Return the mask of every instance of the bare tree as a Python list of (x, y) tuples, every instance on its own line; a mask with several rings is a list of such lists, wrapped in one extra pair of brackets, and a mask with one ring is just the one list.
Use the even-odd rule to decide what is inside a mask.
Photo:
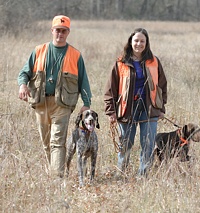
[(197, 12), (198, 22), (200, 19), (200, 0), (196, 0), (196, 8)]
[(200, 21), (200, 0), (144, 0), (140, 1), (136, 0), (64, 0), (57, 1), (53, 0), (42, 0), (44, 1), (36, 0), (0, 0), (0, 28), (5, 31), (12, 30), (17, 36), (17, 32), (21, 30), (30, 26), (32, 22), (39, 20), (52, 18), (52, 16), (63, 13), (75, 19), (130, 19), (159, 20), (165, 20), (188, 21)]
[(115, 0), (115, 7), (118, 14), (122, 14), (124, 9), (124, 5), (125, 1), (121, 0)]

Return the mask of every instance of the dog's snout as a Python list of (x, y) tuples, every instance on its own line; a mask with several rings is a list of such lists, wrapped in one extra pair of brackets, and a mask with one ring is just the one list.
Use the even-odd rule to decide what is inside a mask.
[(87, 119), (89, 121), (93, 121), (94, 119), (95, 118), (91, 115), (89, 115)]
[(93, 120), (89, 120), (89, 124), (92, 125), (93, 124)]

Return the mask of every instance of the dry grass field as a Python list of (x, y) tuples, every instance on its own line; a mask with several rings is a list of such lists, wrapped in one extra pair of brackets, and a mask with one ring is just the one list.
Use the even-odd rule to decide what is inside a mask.
[[(35, 24), (31, 30), (24, 29), (19, 36), (4, 33), (0, 38), (0, 47), (1, 51), (0, 60), (0, 173), (0, 212), (5, 213), (61, 213), (65, 212), (74, 213), (78, 212), (97, 213), (176, 213), (185, 213), (200, 212), (200, 143), (191, 143), (190, 153), (192, 160), (188, 163), (180, 163), (175, 159), (167, 165), (154, 169), (146, 179), (136, 179), (137, 168), (138, 170), (140, 146), (137, 137), (132, 151), (129, 172), (125, 180), (116, 180), (113, 175), (116, 168), (117, 155), (115, 152), (111, 136), (108, 120), (104, 113), (103, 93), (106, 80), (116, 58), (120, 54), (127, 39), (132, 30), (137, 27), (146, 28), (149, 33), (152, 51), (161, 59), (168, 81), (168, 103), (166, 107), (166, 117), (181, 126), (189, 122), (200, 123), (200, 108), (199, 104), (200, 96), (200, 33), (199, 23), (151, 22), (99, 21), (72, 21), (71, 33), (67, 41), (81, 51), (84, 58), (93, 94), (92, 107), (99, 115), (101, 129), (97, 131), (99, 142), (99, 147), (96, 176), (94, 182), (80, 189), (78, 185), (76, 162), (76, 156), (72, 162), (71, 172), (68, 179), (52, 179), (49, 175), (46, 162), (37, 130), (34, 111), (25, 103), (18, 99), (18, 87), (16, 79), (20, 70), (29, 56), (35, 45), (51, 40), (50, 21)], [(158, 132), (177, 129), (170, 122), (159, 121)], [(74, 120), (81, 105), (81, 101), (72, 115), (69, 130), (69, 138), (74, 125)]]

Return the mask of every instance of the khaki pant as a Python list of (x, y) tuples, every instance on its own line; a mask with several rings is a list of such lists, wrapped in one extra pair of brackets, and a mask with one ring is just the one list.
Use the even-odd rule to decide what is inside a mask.
[(58, 106), (55, 102), (55, 97), (51, 96), (50, 97), (46, 97), (46, 101), (44, 106), (37, 107), (35, 111), (36, 115), (36, 117), (39, 129), (39, 133), (41, 138), (47, 159), (49, 163), (52, 174), (55, 174), (60, 176), (63, 177), (64, 173), (65, 166), (66, 152), (66, 143), (67, 133), (70, 115), (71, 115), (71, 110), (63, 107)]

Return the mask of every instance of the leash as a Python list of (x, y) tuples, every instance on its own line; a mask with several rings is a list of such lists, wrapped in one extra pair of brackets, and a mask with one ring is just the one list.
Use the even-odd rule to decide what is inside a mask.
[(174, 125), (174, 126), (178, 128), (177, 133), (179, 136), (181, 142), (180, 146), (182, 147), (190, 142), (189, 141), (188, 139), (184, 139), (181, 135), (181, 131), (182, 127), (178, 125), (171, 120), (167, 118), (164, 116), (163, 119), (167, 120), (169, 122)]
[(121, 152), (120, 151), (120, 147), (121, 147), (117, 141), (116, 140), (116, 134), (119, 140), (119, 134), (116, 124), (112, 123), (110, 123), (110, 130), (113, 143), (116, 154), (117, 153)]
[(178, 128), (177, 132), (178, 132), (180, 139), (182, 143), (181, 142), (180, 146), (185, 146), (183, 145), (189, 144), (189, 142), (193, 135), (200, 131), (200, 128), (196, 129), (195, 131), (191, 133), (187, 139), (184, 139), (181, 135), (181, 131), (182, 127), (176, 124), (172, 121), (169, 119), (165, 117), (163, 118), (165, 119), (169, 122), (173, 124), (174, 126)]
[(180, 146), (185, 146), (183, 145), (189, 144), (189, 140), (188, 139), (184, 139), (182, 136), (181, 132), (181, 128), (180, 127), (177, 131), (177, 133), (179, 137), (181, 142)]
[[(120, 142), (119, 138), (119, 134), (116, 123), (110, 123), (110, 127), (111, 137), (113, 142), (114, 148), (116, 153), (119, 153), (123, 144), (121, 143)], [(138, 121), (132, 122), (132, 124), (137, 123), (152, 122), (157, 122), (157, 120), (141, 120), (143, 121)], [(119, 142), (116, 141), (116, 136), (117, 138)]]
[[(110, 123), (110, 130), (113, 143), (114, 147), (116, 153), (119, 153), (122, 146), (122, 144), (118, 144), (120, 143), (116, 141), (116, 136), (120, 142), (119, 137), (119, 133), (117, 127), (115, 123)], [(171, 120), (165, 117), (164, 116), (162, 120), (164, 119), (171, 123), (172, 124), (176, 127), (178, 128), (178, 132), (180, 135), (180, 139), (182, 143), (179, 145), (182, 147), (187, 144), (188, 144), (190, 139), (193, 135), (199, 131), (200, 131), (200, 128), (196, 129), (187, 139), (183, 139), (185, 138), (181, 137), (181, 133), (180, 131), (182, 127), (178, 125)], [(157, 122), (157, 120), (145, 120), (141, 121), (133, 122), (134, 123), (151, 122)]]
[(164, 119), (171, 123), (176, 127), (180, 129), (181, 129), (181, 126), (180, 126), (176, 124), (171, 120), (167, 118), (164, 116), (163, 119)]
[(146, 119), (148, 120), (136, 121), (130, 122), (133, 124), (141, 123), (150, 122), (158, 122), (158, 120), (154, 120), (148, 119), (150, 120)]
[[(121, 149), (123, 144), (121, 143), (120, 142), (119, 137), (119, 133), (117, 127), (115, 123), (110, 123), (110, 130), (113, 143), (114, 147), (116, 153), (119, 153)], [(134, 121), (130, 122), (133, 124), (139, 123), (150, 122), (157, 122), (157, 120), (150, 119), (148, 120), (136, 121), (132, 122)], [(116, 141), (116, 136), (117, 138), (119, 142)]]

